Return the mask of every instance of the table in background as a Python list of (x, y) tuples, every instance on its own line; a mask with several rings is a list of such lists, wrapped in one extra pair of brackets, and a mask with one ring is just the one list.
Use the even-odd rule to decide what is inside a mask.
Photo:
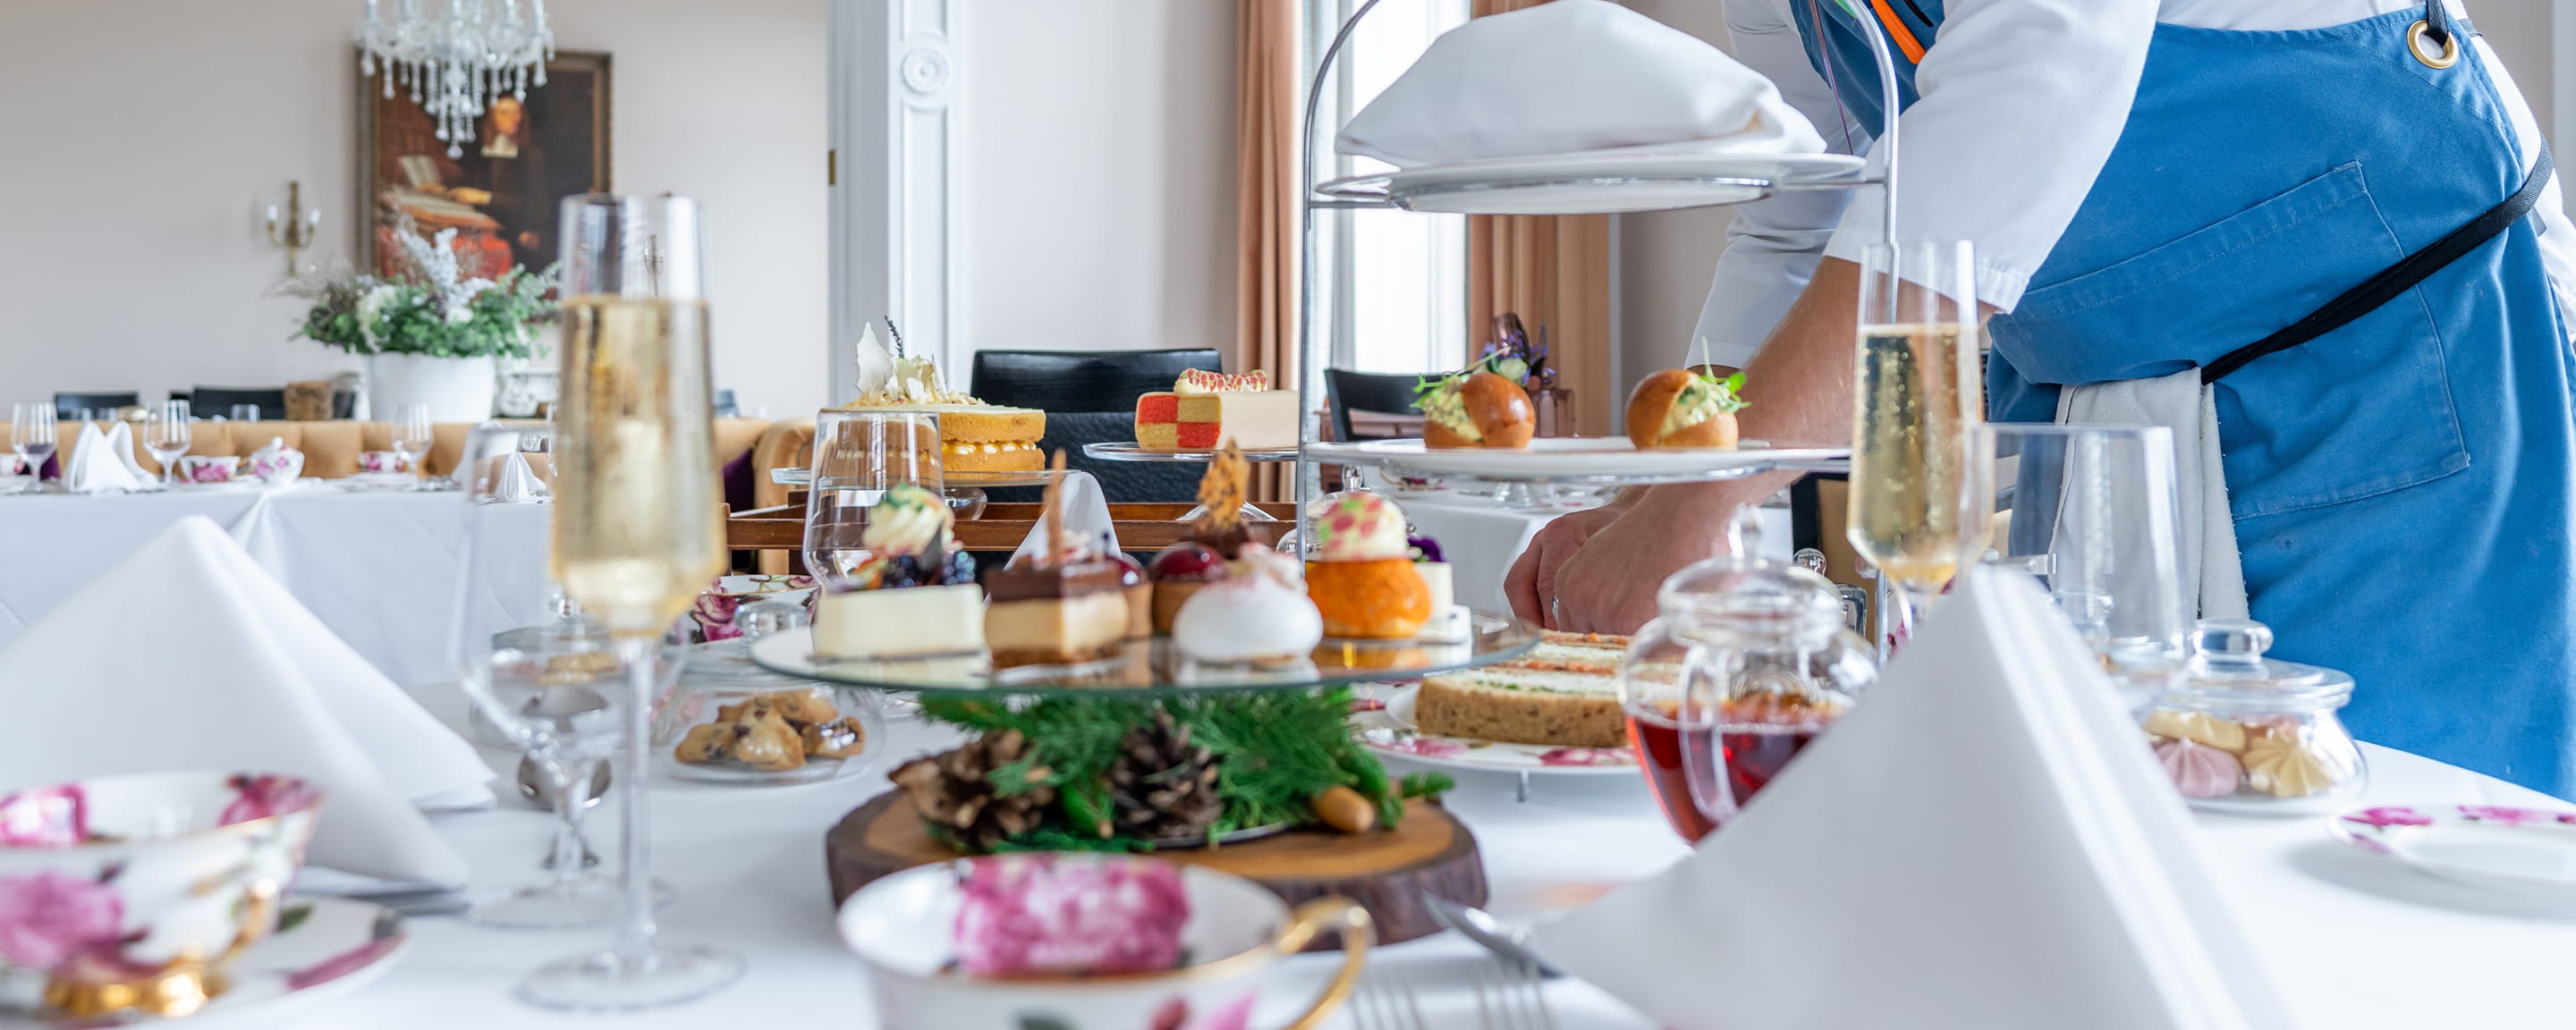
[[(1508, 507), (1491, 498), (1448, 491), (1387, 491), (1419, 532), (1437, 541), (1453, 571), (1455, 601), (1481, 610), (1510, 611), (1503, 584), (1511, 566), (1541, 528), (1558, 517), (1593, 506), (1588, 502), (1550, 505), (1544, 508)], [(1791, 556), (1790, 512), (1784, 507), (1764, 507), (1759, 510), (1763, 551), (1774, 560), (1785, 561)]]
[[(2197, 825), (2223, 891), (2303, 1027), (2565, 1026), (2561, 981), (2576, 952), (2576, 910), (2449, 884), (2330, 842), (2320, 820), (2201, 816)], [(883, 774), (901, 759), (951, 743), (948, 732), (899, 721), (872, 769), (828, 784), (755, 790), (657, 781), (654, 801), (657, 872), (684, 892), (660, 919), (666, 933), (735, 947), (750, 958), (747, 978), (725, 993), (690, 1006), (596, 1020), (600, 1026), (687, 1028), (794, 1023), (862, 1030), (876, 1026), (863, 970), (836, 937), (823, 858), (823, 835), (848, 811), (887, 787)], [(1642, 781), (1623, 777), (1541, 778), (1527, 803), (1515, 802), (1510, 775), (1466, 773), (1446, 803), (1477, 831), (1497, 913), (1520, 920), (1579, 903), (1605, 887), (1652, 875), (1687, 853), (1649, 803)], [(508, 996), (515, 980), (537, 964), (606, 942), (606, 931), (514, 933), (443, 918), (412, 921), (413, 947), (382, 981), (274, 1026), (282, 1030), (472, 1026), (492, 1028), (557, 1025), (567, 1017), (519, 1005)], [(1475, 1026), (1472, 979), (1486, 967), (1482, 953), (1452, 933), (1379, 949), (1375, 970), (1399, 973), (1417, 992), (1431, 1027)], [(511, 803), (498, 810), (439, 816), (439, 828), (471, 859), (478, 888), (512, 884), (535, 874), (547, 837), (547, 817)], [(2454, 801), (2565, 806), (2508, 784), (2403, 753), (2369, 747), (2373, 803)], [(1653, 1023), (1584, 983), (1558, 980), (1546, 988), (1558, 1028), (1653, 1028)], [(1278, 1025), (1332, 972), (1336, 955), (1294, 958), (1254, 1025)], [(423, 695), (453, 724), (464, 703), (451, 688)], [(612, 804), (591, 819), (596, 841), (615, 840)], [(1705, 959), (1665, 956), (1678, 970)]]
[[(0, 646), (6, 646), (69, 594), (87, 585), (137, 547), (187, 515), (204, 515), (223, 527), (323, 623), (393, 681), (408, 688), (453, 678), (448, 637), (457, 598), (464, 498), (456, 492), (356, 492), (308, 481), (280, 490), (174, 490), (141, 494), (0, 496)], [(525, 553), (532, 585), (514, 596), (543, 598), (551, 507), (514, 505), (498, 520), (504, 531), (497, 545)], [(544, 614), (535, 602), (513, 602), (512, 618), (534, 623)], [(152, 626), (135, 626), (137, 645), (149, 646)]]

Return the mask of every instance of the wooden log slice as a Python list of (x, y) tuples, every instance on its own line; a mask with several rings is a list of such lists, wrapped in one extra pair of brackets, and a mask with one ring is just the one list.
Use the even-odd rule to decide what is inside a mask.
[[(1418, 799), (1408, 804), (1405, 817), (1395, 829), (1354, 836), (1323, 830), (1302, 830), (1219, 848), (1159, 851), (1155, 857), (1221, 870), (1258, 882), (1292, 906), (1320, 896), (1341, 896), (1361, 903), (1375, 918), (1379, 943), (1395, 943), (1428, 935), (1442, 928), (1421, 900), (1425, 890), (1474, 907), (1485, 905), (1489, 890), (1473, 833), (1442, 807)], [(900, 791), (888, 791), (850, 813), (828, 833), (824, 844), (835, 908), (850, 894), (879, 878), (922, 865), (952, 860), (960, 856), (930, 837), (910, 799)], [(1309, 950), (1329, 950), (1338, 946), (1332, 935), (1323, 935)]]

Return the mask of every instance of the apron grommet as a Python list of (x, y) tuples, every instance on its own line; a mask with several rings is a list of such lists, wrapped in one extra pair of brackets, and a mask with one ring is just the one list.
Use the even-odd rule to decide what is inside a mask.
[(2456, 31), (2447, 34), (2437, 53), (2428, 53), (2426, 47), (2429, 34), (2428, 21), (2418, 19), (2410, 27), (2407, 34), (2409, 50), (2420, 63), (2435, 69), (2446, 69), (2456, 64), (2460, 54), (2460, 44)]

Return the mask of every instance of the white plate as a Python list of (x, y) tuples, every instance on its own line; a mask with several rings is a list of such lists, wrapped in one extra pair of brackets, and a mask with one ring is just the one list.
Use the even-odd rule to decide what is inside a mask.
[(1638, 775), (1634, 752), (1628, 748), (1588, 748), (1499, 742), (1418, 733), (1413, 717), (1418, 685), (1407, 685), (1386, 697), (1381, 708), (1356, 710), (1350, 720), (1357, 740), (1373, 750), (1425, 765), (1464, 770), (1581, 775)]
[(2333, 836), (2349, 845), (2403, 862), (2425, 872), (2464, 883), (2523, 892), (2576, 897), (2576, 811), (2484, 805), (2379, 805), (2345, 813), (2330, 824)]
[(407, 472), (389, 473), (358, 473), (332, 481), (341, 489), (354, 492), (397, 492), (418, 491), (431, 481)]
[[(282, 1025), (321, 1004), (359, 989), (389, 970), (409, 942), (401, 917), (383, 906), (348, 898), (296, 895), (285, 900), (280, 931), (253, 947), (230, 968), (228, 988), (183, 1024), (192, 1030), (225, 1027), (249, 1028)], [(58, 1030), (63, 1027), (103, 1025), (96, 1022), (51, 1021), (0, 1008), (0, 1030)]]
[(1388, 467), (1419, 476), (1515, 480), (1600, 479), (1606, 477), (1720, 477), (1763, 470), (1781, 463), (1810, 464), (1848, 459), (1848, 448), (1773, 448), (1759, 441), (1746, 441), (1739, 449), (1637, 449), (1626, 438), (1539, 438), (1524, 449), (1431, 449), (1419, 438), (1308, 445), (1309, 459), (1326, 462)]
[(1428, 166), (1348, 177), (1323, 184), (1318, 193), (1345, 200), (1387, 200), (1414, 211), (1498, 214), (1570, 214), (1655, 210), (1737, 203), (1762, 198), (1776, 185), (1801, 188), (1853, 186), (1862, 181), (1863, 160), (1846, 154), (1746, 153), (1735, 141), (1705, 140), (1583, 152), (1490, 159)]

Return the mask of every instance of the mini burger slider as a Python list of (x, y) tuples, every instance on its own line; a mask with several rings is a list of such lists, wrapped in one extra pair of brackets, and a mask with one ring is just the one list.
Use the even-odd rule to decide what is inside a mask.
[(1523, 387), (1507, 377), (1477, 368), (1423, 383), (1415, 406), (1425, 417), (1424, 440), (1427, 447), (1437, 449), (1472, 448), (1516, 449), (1526, 447), (1534, 435), (1535, 411)]
[(1735, 412), (1747, 406), (1738, 396), (1745, 377), (1739, 372), (1723, 380), (1688, 369), (1667, 369), (1650, 375), (1636, 386), (1627, 405), (1627, 432), (1638, 449), (1673, 448), (1734, 448), (1739, 440)]

